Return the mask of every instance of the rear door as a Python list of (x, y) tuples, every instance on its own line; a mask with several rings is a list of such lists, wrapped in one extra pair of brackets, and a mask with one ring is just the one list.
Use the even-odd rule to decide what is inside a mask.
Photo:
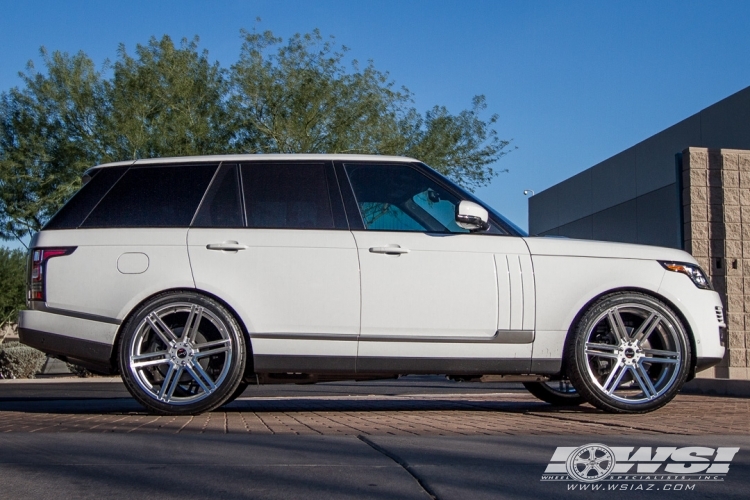
[(253, 162), (222, 165), (204, 199), (188, 234), (188, 248), (196, 286), (222, 298), (238, 313), (250, 332), (255, 372), (354, 372), (360, 313), (359, 272), (356, 245), (347, 224), (334, 172), (330, 162), (286, 162), (272, 163)]

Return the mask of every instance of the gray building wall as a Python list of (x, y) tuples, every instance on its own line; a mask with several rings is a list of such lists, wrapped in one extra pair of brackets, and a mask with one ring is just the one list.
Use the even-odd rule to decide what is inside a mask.
[(529, 198), (529, 233), (533, 235), (556, 235), (577, 238), (641, 243), (681, 248), (681, 206), (676, 155), (691, 146), (721, 149), (750, 149), (750, 86), (618, 154), (570, 178)]

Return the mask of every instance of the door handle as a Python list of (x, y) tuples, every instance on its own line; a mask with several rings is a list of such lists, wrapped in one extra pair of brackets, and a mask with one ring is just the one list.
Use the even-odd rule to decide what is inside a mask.
[(410, 251), (409, 249), (403, 248), (397, 245), (390, 246), (374, 247), (369, 248), (370, 253), (377, 253), (391, 255), (397, 255), (409, 253)]
[(207, 250), (233, 251), (244, 250), (250, 248), (246, 245), (242, 245), (235, 241), (226, 241), (221, 243), (214, 243), (206, 245)]

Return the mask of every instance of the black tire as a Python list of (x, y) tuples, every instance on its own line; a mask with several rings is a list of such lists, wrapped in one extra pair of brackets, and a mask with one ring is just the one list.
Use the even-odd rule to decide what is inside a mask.
[(523, 385), (532, 395), (545, 402), (555, 406), (576, 406), (584, 403), (586, 401), (567, 380), (560, 381), (538, 382), (524, 382)]
[(246, 381), (242, 380), (235, 390), (222, 404), (222, 406), (228, 405), (234, 401), (243, 394), (249, 385)]
[(635, 292), (619, 292), (605, 296), (592, 305), (581, 318), (572, 337), (568, 339), (565, 352), (570, 380), (583, 398), (596, 407), (611, 413), (644, 413), (658, 409), (673, 399), (684, 383), (690, 370), (691, 350), (689, 339), (682, 321), (665, 303), (649, 295)]
[(155, 297), (138, 308), (124, 326), (118, 354), (120, 371), (127, 388), (134, 398), (151, 412), (164, 415), (194, 415), (212, 410), (220, 406), (233, 395), (242, 381), (246, 359), (246, 346), (242, 331), (233, 315), (215, 300), (194, 292), (168, 292)]

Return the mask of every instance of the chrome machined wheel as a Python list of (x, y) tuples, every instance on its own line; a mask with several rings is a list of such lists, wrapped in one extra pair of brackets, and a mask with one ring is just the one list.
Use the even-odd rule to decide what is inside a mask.
[(182, 294), (186, 297), (174, 296), (148, 305), (140, 311), (129, 325), (124, 335), (121, 353), (121, 363), (124, 378), (134, 396), (151, 409), (163, 413), (195, 413), (216, 407), (230, 396), (239, 383), (238, 370), (244, 359), (241, 343), (242, 337), (234, 320), (223, 308), (211, 300), (194, 294)]
[(583, 396), (598, 407), (609, 410), (630, 412), (647, 411), (660, 407), (671, 399), (684, 382), (689, 366), (689, 343), (682, 323), (667, 306), (650, 296), (634, 293), (623, 293), (609, 296), (593, 306), (582, 319), (578, 329), (573, 355), (575, 361), (571, 379)]
[(635, 403), (653, 400), (671, 388), (679, 373), (679, 364), (682, 356), (680, 345), (674, 325), (657, 311), (645, 305), (633, 304), (624, 304), (608, 309), (595, 320), (595, 325), (589, 332), (585, 347), (589, 375), (600, 390), (613, 399), (624, 402)]

